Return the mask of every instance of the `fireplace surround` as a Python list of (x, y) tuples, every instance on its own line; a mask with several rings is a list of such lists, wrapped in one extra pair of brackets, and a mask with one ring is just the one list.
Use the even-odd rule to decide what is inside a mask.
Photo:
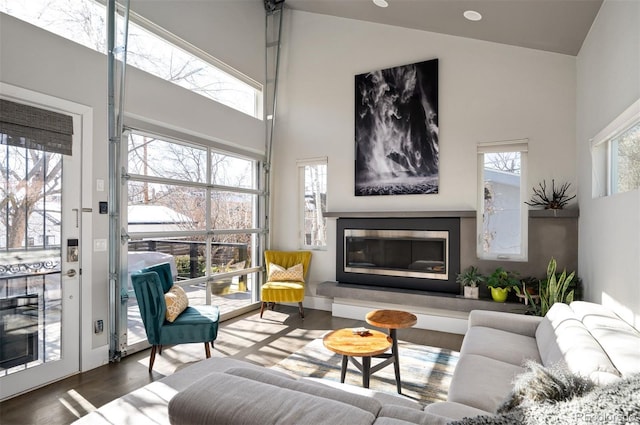
[(459, 286), (455, 280), (460, 270), (460, 218), (395, 218), (341, 218), (337, 220), (336, 278), (338, 282), (345, 283), (420, 290), (430, 292), (459, 293)]

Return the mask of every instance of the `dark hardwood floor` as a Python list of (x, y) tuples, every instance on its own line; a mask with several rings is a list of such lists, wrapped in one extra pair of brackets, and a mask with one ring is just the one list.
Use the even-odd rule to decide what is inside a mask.
[[(0, 403), (0, 425), (44, 424), (49, 425), (68, 424), (91, 411), (124, 394), (173, 373), (178, 369), (204, 358), (204, 348), (202, 344), (186, 344), (164, 349), (162, 355), (156, 357), (153, 374), (148, 374), (149, 349), (124, 357), (119, 363), (112, 363), (65, 379)], [(265, 311), (263, 319), (259, 319), (259, 312), (252, 312), (237, 318), (221, 323), (212, 356), (238, 358), (268, 367), (277, 363), (313, 340), (320, 337), (328, 330), (346, 327), (368, 326), (364, 321), (336, 318), (326, 311), (305, 309), (305, 320), (299, 318), (297, 307), (278, 306), (275, 311)], [(420, 344), (460, 350), (462, 335), (451, 334), (412, 328), (398, 330), (398, 339)]]

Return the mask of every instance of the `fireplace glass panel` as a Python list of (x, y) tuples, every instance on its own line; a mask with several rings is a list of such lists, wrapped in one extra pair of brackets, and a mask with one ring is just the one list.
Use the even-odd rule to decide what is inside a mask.
[(390, 230), (345, 229), (345, 261), (344, 268), (346, 272), (427, 278), (444, 280), (448, 280), (448, 231)]

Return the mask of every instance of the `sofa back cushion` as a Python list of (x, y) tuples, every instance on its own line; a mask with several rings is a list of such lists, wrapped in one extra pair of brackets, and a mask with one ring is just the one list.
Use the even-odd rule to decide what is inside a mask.
[(556, 303), (550, 309), (536, 330), (536, 340), (543, 365), (550, 366), (560, 362), (565, 362), (569, 370), (584, 377), (589, 378), (597, 384), (604, 384), (620, 379), (620, 374), (602, 348), (569, 306), (562, 303)]
[(636, 373), (640, 373), (640, 332), (603, 305), (581, 301), (572, 302), (570, 306), (576, 316), (584, 325), (604, 350), (615, 367), (624, 378)]
[(225, 373), (214, 372), (195, 382), (189, 387), (175, 395), (170, 401), (168, 406), (169, 420), (171, 424), (225, 424), (248, 425), (291, 424), (308, 425), (346, 423), (357, 425), (371, 425), (376, 418), (372, 413), (344, 403), (285, 388)]

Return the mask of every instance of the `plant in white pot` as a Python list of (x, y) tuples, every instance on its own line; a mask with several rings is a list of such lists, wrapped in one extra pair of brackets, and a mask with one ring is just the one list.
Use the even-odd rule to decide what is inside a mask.
[(471, 266), (462, 273), (458, 274), (455, 282), (462, 284), (464, 289), (464, 298), (479, 298), (479, 289), (478, 285), (486, 280), (485, 276), (479, 273), (478, 269), (474, 266)]

